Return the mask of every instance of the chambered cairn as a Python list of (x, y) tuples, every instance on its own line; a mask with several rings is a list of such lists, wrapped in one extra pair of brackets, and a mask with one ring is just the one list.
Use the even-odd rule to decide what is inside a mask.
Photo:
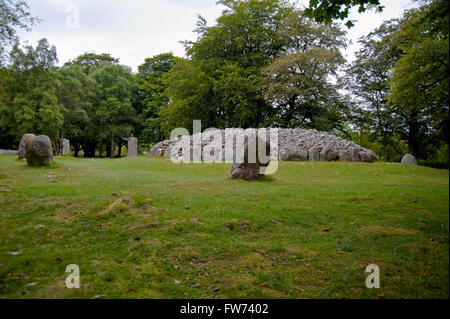
[[(278, 142), (276, 147), (272, 137), (270, 139), (272, 159), (274, 152), (278, 152), (278, 159), (282, 161), (294, 161), (305, 160), (314, 161), (339, 161), (362, 162), (372, 163), (378, 160), (376, 154), (372, 151), (354, 143), (325, 132), (320, 132), (316, 130), (296, 129), (278, 129)], [(238, 134), (245, 134), (243, 130), (235, 129), (229, 129), (234, 130), (233, 134), (238, 133), (236, 139), (230, 134), (226, 134), (226, 130), (220, 130), (221, 138), (209, 138), (212, 134), (203, 134), (201, 145), (202, 151), (201, 153), (204, 157), (204, 147), (206, 146), (210, 149), (215, 149), (222, 150), (222, 156), (225, 152), (225, 147), (230, 138), (235, 140), (238, 138), (244, 138)], [(180, 145), (180, 137), (175, 139), (162, 141), (155, 145), (149, 152), (149, 156), (163, 156), (170, 159), (173, 154), (172, 147)], [(196, 134), (189, 139), (191, 147), (198, 135)], [(231, 143), (235, 149), (235, 142), (231, 142)], [(244, 131), (247, 132), (253, 129), (249, 129)], [(267, 133), (268, 137), (271, 134)]]

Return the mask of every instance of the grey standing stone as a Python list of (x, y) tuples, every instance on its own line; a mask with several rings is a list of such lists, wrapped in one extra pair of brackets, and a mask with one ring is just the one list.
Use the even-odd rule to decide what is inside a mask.
[(265, 143), (266, 155), (270, 155), (270, 142), (261, 140), (258, 138), (256, 138), (256, 146), (254, 150), (256, 153), (256, 163), (249, 162), (249, 150), (248, 140), (246, 139), (244, 143), (244, 159), (243, 163), (238, 163), (234, 157), (234, 159), (231, 172), (230, 177), (234, 179), (237, 178), (241, 178), (245, 180), (254, 180), (259, 179), (264, 176), (265, 170), (270, 163), (270, 159), (267, 163), (261, 163), (259, 158), (258, 149), (259, 151), (258, 143)]
[(138, 142), (137, 138), (133, 137), (129, 137), (128, 140), (128, 156), (131, 157), (136, 157), (138, 154)]
[(33, 134), (25, 134), (21, 139), (20, 144), (18, 150), (18, 155), (19, 159), (26, 159), (26, 145), (29, 139), (33, 138), (36, 136)]
[(407, 155), (404, 155), (401, 161), (401, 164), (410, 165), (418, 165), (418, 163), (416, 157), (410, 154), (405, 154)]
[(61, 142), (61, 154), (64, 155), (69, 155), (70, 153), (70, 144), (69, 140), (65, 139), (62, 139)]
[(26, 148), (26, 156), (27, 162), (29, 166), (47, 166), (52, 164), (53, 160), (53, 154), (50, 137), (42, 135), (36, 137), (32, 137), (27, 141)]

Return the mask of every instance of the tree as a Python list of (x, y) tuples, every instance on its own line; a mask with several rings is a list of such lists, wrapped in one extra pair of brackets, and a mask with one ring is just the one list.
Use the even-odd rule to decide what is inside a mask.
[(272, 119), (277, 125), (285, 127), (303, 127), (314, 128), (326, 131), (342, 128), (346, 107), (338, 91), (339, 86), (331, 80), (338, 77), (338, 71), (346, 61), (338, 50), (346, 46), (345, 33), (335, 26), (317, 25), (307, 20), (300, 11), (294, 11), (281, 27), (280, 32), (289, 39), (286, 54), (274, 59), (271, 65), (264, 70), (265, 80), (265, 97), (276, 110), (276, 116)]
[(77, 64), (81, 66), (85, 74), (89, 74), (90, 69), (93, 65), (97, 68), (104, 64), (113, 64), (117, 65), (119, 63), (119, 59), (117, 59), (106, 53), (101, 54), (93, 53), (84, 53), (76, 58), (74, 61), (70, 61), (65, 64)]
[(32, 26), (40, 21), (37, 17), (32, 17), (29, 12), (29, 8), (26, 2), (21, 0), (0, 0), (0, 68), (4, 64), (6, 57), (7, 49), (18, 43), (18, 38), (16, 32), (16, 27), (30, 31)]
[[(358, 6), (358, 12), (360, 13), (364, 12), (368, 9), (374, 7), (380, 12), (385, 8), (380, 5), (380, 0), (310, 0), (309, 6), (305, 11), (305, 15), (310, 18), (314, 18), (318, 23), (323, 23), (330, 24), (333, 20), (337, 19), (344, 20), (348, 17), (349, 11), (353, 6)], [(348, 20), (346, 23), (346, 27), (350, 28), (354, 26), (354, 21)]]
[(57, 78), (56, 70), (54, 66), (57, 62), (56, 48), (50, 45), (46, 39), (42, 39), (38, 43), (37, 47), (25, 46), (23, 51), (18, 45), (14, 46), (10, 54), (11, 66), (8, 72), (9, 79), (6, 83), (6, 96), (0, 103), (0, 118), (1, 136), (11, 144), (17, 143), (23, 134), (32, 132), (38, 134), (44, 134), (49, 136), (53, 142), (59, 141), (64, 115), (64, 107), (58, 102), (57, 91), (60, 84)]
[(58, 90), (58, 100), (64, 107), (64, 123), (61, 130), (61, 138), (68, 138), (70, 141), (74, 149), (74, 154), (77, 158), (86, 137), (86, 128), (89, 121), (88, 111), (91, 107), (89, 99), (90, 95), (89, 88), (87, 81), (87, 77), (84, 73), (80, 65), (76, 64), (67, 64), (58, 71), (58, 79), (60, 83), (60, 86)]
[(139, 71), (136, 75), (136, 81), (138, 88), (138, 104), (140, 108), (138, 112), (140, 118), (138, 122), (138, 131), (140, 131), (139, 140), (144, 143), (157, 142), (163, 138), (161, 118), (162, 110), (169, 104), (169, 99), (166, 93), (167, 85), (163, 80), (166, 73), (170, 71), (175, 64), (177, 60), (172, 53), (166, 53), (155, 56), (151, 58), (147, 58), (143, 64), (139, 66)]
[(99, 156), (102, 157), (103, 153), (103, 146), (105, 141), (109, 140), (109, 146), (108, 153), (110, 157), (114, 157), (114, 147), (117, 140), (125, 137), (133, 131), (133, 127), (135, 112), (132, 106), (133, 94), (135, 90), (135, 80), (130, 70), (119, 65), (106, 65), (94, 71), (90, 76), (95, 82), (95, 96), (92, 101), (95, 107), (92, 117), (92, 123), (94, 126), (98, 141)]
[[(395, 35), (400, 27), (400, 22), (397, 18), (383, 23), (379, 28), (359, 40), (361, 48), (356, 54), (356, 58), (346, 70), (346, 88), (353, 94), (356, 107), (352, 108), (353, 113), (352, 120), (357, 127), (359, 136), (359, 143), (377, 150), (379, 155), (385, 159), (390, 160), (403, 155), (401, 139), (396, 132), (403, 119), (387, 107), (387, 95), (394, 65), (403, 53), (401, 46), (401, 39)], [(368, 140), (362, 141), (364, 135), (368, 135)]]
[(426, 150), (421, 146), (433, 144), (438, 148), (440, 142), (445, 142), (448, 148), (449, 76), (449, 17), (448, 13), (449, 5), (448, 1), (442, 0), (434, 0), (418, 9), (412, 9), (407, 12), (399, 30), (396, 35), (402, 39), (402, 49), (404, 53), (395, 64), (388, 97), (389, 107), (404, 119), (404, 129), (407, 135), (410, 153), (418, 157), (427, 158)]
[(191, 60), (179, 61), (168, 74), (169, 84), (168, 93), (171, 101), (168, 109), (164, 112), (168, 117), (169, 126), (173, 128), (178, 126), (191, 127), (193, 119), (201, 119), (206, 127), (258, 127), (271, 116), (272, 108), (264, 99), (261, 88), (263, 82), (262, 69), (271, 63), (272, 59), (278, 57), (284, 50), (285, 41), (278, 31), (283, 21), (292, 10), (292, 6), (285, 1), (269, 0), (251, 0), (245, 1), (223, 0), (219, 2), (227, 8), (217, 20), (217, 25), (207, 28), (205, 20), (200, 17), (197, 30), (198, 38), (197, 42), (186, 42), (187, 53)]

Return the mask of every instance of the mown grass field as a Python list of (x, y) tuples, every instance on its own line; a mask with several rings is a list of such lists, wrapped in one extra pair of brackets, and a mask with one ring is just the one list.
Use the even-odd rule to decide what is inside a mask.
[[(10, 156), (0, 156), (0, 298), (449, 298), (449, 176), (447, 170), (382, 163), (372, 164), (356, 163), (282, 162), (276, 175), (263, 181), (249, 182), (228, 179), (230, 164), (173, 164), (169, 160), (150, 158), (97, 159), (93, 160), (57, 157), (52, 168), (32, 168)], [(81, 289), (66, 289), (66, 266), (70, 264), (78, 264), (81, 272)], [(380, 267), (381, 289), (367, 289), (365, 267), (373, 262)]]

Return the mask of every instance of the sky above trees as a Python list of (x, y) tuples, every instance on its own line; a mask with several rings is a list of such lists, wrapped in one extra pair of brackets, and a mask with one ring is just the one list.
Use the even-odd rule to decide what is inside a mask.
[[(196, 35), (192, 32), (195, 28), (198, 13), (205, 17), (209, 25), (213, 25), (222, 12), (223, 7), (216, 5), (216, 0), (154, 0), (150, 1), (130, 0), (29, 0), (31, 13), (43, 20), (38, 26), (34, 27), (32, 32), (21, 31), (19, 35), (22, 40), (28, 40), (30, 44), (35, 45), (40, 38), (47, 38), (51, 44), (58, 48), (58, 56), (60, 65), (80, 54), (87, 52), (106, 52), (120, 59), (121, 63), (132, 67), (135, 72), (147, 57), (167, 52), (172, 52), (177, 56), (185, 56), (184, 47), (178, 41), (189, 40), (195, 40)], [(353, 60), (353, 54), (358, 48), (357, 40), (377, 27), (385, 20), (393, 18), (399, 18), (405, 9), (409, 9), (418, 5), (411, 0), (400, 0), (390, 1), (384, 0), (380, 2), (386, 7), (382, 13), (371, 11), (361, 14), (357, 14), (357, 8), (353, 8), (349, 18), (357, 21), (352, 29), (348, 31), (348, 38), (355, 43), (346, 50), (345, 55), (348, 60)], [(69, 14), (65, 12), (71, 4), (77, 5), (80, 11), (80, 23), (79, 28), (68, 28), (65, 23)], [(300, 5), (307, 5), (310, 0), (299, 0)]]

